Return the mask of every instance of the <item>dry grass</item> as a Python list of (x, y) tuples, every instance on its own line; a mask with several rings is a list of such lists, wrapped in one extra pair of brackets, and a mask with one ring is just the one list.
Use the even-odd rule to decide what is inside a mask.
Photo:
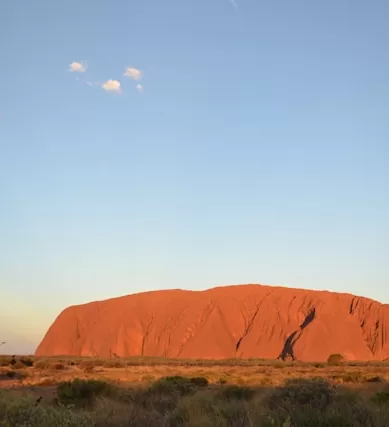
[(344, 386), (334, 384), (324, 380), (288, 380), (283, 386), (273, 387), (226, 385), (211, 385), (203, 378), (168, 377), (148, 384), (135, 384), (125, 387), (99, 380), (76, 380), (58, 384), (50, 388), (40, 386), (27, 392), (26, 387), (16, 390), (0, 391), (0, 427), (22, 427), (81, 426), (92, 427), (107, 426), (118, 427), (122, 426), (187, 427), (325, 427), (387, 427), (389, 423), (389, 385), (374, 383), (375, 387), (381, 387), (380, 391), (362, 388), (353, 391)]
[(344, 363), (334, 364), (247, 360), (206, 361), (202, 360), (174, 360), (143, 358), (106, 359), (61, 357), (49, 358), (22, 357), (11, 360), (0, 356), (0, 405), (0, 427), (34, 426), (92, 426), (231, 427), (259, 426), (300, 427), (327, 427), (331, 426), (382, 427), (389, 425), (389, 363)]
[[(227, 384), (271, 386), (277, 386), (283, 384), (286, 379), (301, 378), (323, 378), (338, 384), (346, 384), (355, 386), (372, 384), (389, 381), (389, 363), (380, 362), (362, 363), (342, 363), (338, 365), (329, 365), (322, 363), (309, 363), (251, 360), (225, 360), (221, 361), (203, 360), (173, 360), (146, 358), (103, 359), (62, 357), (48, 358), (27, 358), (32, 361), (33, 366), (26, 366), (18, 360), (16, 365), (6, 365), (6, 359), (0, 356), (0, 387), (49, 385), (78, 378), (89, 379), (101, 379), (124, 385), (144, 383), (149, 383), (165, 376), (206, 377), (211, 384)], [(9, 371), (14, 371), (17, 375), (13, 378), (5, 377)]]

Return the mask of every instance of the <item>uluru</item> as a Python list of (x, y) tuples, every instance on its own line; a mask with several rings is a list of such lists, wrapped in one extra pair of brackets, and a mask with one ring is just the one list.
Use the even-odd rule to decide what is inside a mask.
[(212, 288), (204, 291), (172, 290), (145, 292), (66, 308), (52, 324), (36, 351), (37, 356), (89, 356), (104, 357), (149, 356), (173, 358), (223, 359), (237, 358), (292, 359), (302, 361), (325, 361), (330, 354), (339, 353), (347, 360), (383, 360), (389, 357), (389, 306), (363, 297), (326, 291), (318, 291), (259, 285), (237, 285)]

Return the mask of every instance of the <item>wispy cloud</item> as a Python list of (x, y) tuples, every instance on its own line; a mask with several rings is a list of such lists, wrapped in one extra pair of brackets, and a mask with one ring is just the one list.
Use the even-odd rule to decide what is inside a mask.
[(144, 89), (143, 85), (139, 84), (138, 85), (137, 83), (136, 88), (137, 91), (142, 93)]
[(69, 71), (72, 72), (77, 72), (84, 73), (87, 69), (88, 67), (86, 63), (80, 62), (72, 62), (69, 66)]
[(236, 0), (229, 0), (230, 4), (236, 9), (237, 9), (239, 8), (237, 3)]
[(128, 77), (137, 81), (141, 80), (143, 73), (138, 69), (134, 67), (127, 67), (125, 72), (124, 75), (124, 76)]
[(106, 82), (102, 84), (102, 88), (108, 92), (121, 93), (121, 84), (118, 80), (114, 80), (110, 79), (111, 80), (107, 80)]

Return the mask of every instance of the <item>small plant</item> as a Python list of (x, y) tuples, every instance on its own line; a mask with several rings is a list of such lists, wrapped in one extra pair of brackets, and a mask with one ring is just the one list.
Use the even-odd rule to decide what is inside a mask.
[(192, 383), (190, 379), (185, 377), (179, 376), (170, 376), (166, 377), (162, 377), (151, 385), (150, 391), (154, 393), (159, 393), (168, 395), (169, 394), (177, 394), (182, 396), (185, 395), (190, 394), (194, 391), (196, 387), (194, 383)]
[(7, 374), (7, 377), (11, 378), (11, 379), (15, 377), (16, 373), (15, 371), (7, 371), (6, 376)]
[(36, 361), (34, 365), (35, 368), (38, 369), (42, 370), (47, 369), (51, 366), (51, 362), (49, 360), (43, 359), (39, 359), (41, 360)]
[(93, 373), (95, 369), (96, 363), (92, 361), (86, 361), (81, 363), (80, 362), (79, 368), (84, 370), (83, 371), (86, 373)]
[(208, 386), (209, 382), (207, 378), (203, 377), (192, 377), (194, 378), (190, 378), (190, 382), (197, 387), (204, 387)]
[(51, 365), (51, 369), (58, 370), (65, 370), (66, 368), (66, 367), (63, 363), (59, 362), (55, 362)]
[(370, 377), (366, 379), (366, 382), (375, 383), (382, 383), (386, 382), (384, 378), (380, 376), (373, 376), (375, 377)]
[(155, 377), (152, 375), (144, 375), (141, 379), (142, 382), (150, 382), (155, 381)]
[(231, 400), (243, 400), (247, 401), (251, 400), (254, 396), (256, 391), (251, 388), (245, 386), (233, 385), (230, 385), (222, 387), (218, 394), (218, 397), (222, 399)]
[(104, 367), (111, 368), (122, 368), (126, 367), (126, 365), (123, 361), (119, 360), (111, 359), (113, 360), (107, 360), (103, 365)]
[(21, 369), (25, 368), (24, 362), (23, 364), (21, 361), (17, 361), (14, 365), (13, 363), (13, 369)]
[(20, 363), (21, 362), (27, 367), (32, 367), (34, 363), (34, 361), (30, 358), (22, 358), (24, 359), (20, 359)]
[(9, 366), (11, 363), (11, 357), (3, 356), (1, 357), (0, 358), (0, 366)]
[(275, 410), (283, 409), (288, 410), (301, 406), (310, 406), (310, 407), (320, 411), (325, 410), (333, 401), (335, 397), (335, 387), (326, 381), (321, 379), (314, 379), (310, 380), (300, 379), (286, 382), (285, 386), (278, 387), (269, 395), (267, 403), (270, 409)]
[(325, 364), (323, 363), (315, 363), (313, 366), (316, 368), (320, 369), (325, 367)]
[(344, 358), (341, 354), (332, 354), (328, 357), (327, 362), (330, 365), (338, 365), (346, 360)]
[(108, 396), (113, 395), (115, 390), (113, 386), (103, 381), (97, 380), (90, 380), (74, 379), (76, 380), (59, 383), (57, 387), (57, 395), (60, 402), (67, 405), (72, 404), (79, 406), (84, 406), (93, 403), (94, 399), (99, 396)]
[(377, 392), (371, 399), (372, 402), (379, 405), (388, 405), (389, 403), (389, 391), (380, 391), (382, 392)]

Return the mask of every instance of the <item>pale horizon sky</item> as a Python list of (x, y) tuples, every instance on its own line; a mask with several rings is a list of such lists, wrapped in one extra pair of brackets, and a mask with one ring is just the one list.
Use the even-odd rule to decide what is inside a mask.
[(7, 341), (0, 353), (32, 353), (57, 315), (67, 306), (149, 290), (171, 288), (202, 289), (231, 284), (259, 283), (351, 293), (389, 303), (389, 50), (389, 1), (335, 0), (316, 2), (305, 0), (168, 0), (96, 1), (4, 0), (0, 22), (0, 342)]

